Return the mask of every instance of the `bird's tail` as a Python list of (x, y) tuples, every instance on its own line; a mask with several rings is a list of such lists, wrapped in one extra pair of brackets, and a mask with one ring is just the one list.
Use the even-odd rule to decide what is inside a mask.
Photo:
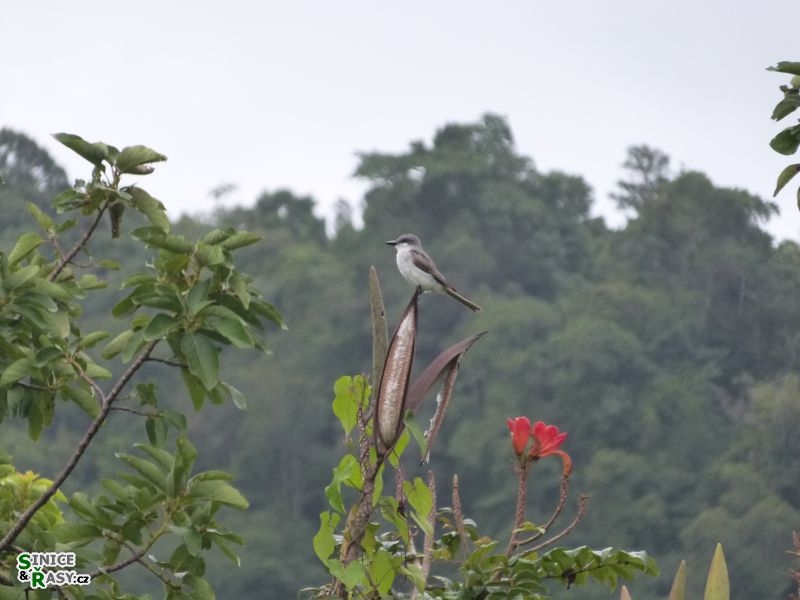
[(445, 292), (449, 295), (475, 312), (478, 312), (482, 310), (482, 307), (476, 304), (467, 298), (462, 295), (456, 290), (450, 286), (445, 288)]

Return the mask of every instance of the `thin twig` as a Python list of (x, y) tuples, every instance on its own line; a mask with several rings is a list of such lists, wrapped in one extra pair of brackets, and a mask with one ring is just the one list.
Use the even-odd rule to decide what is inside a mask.
[(465, 559), (469, 556), (469, 538), (467, 537), (459, 490), (459, 483), (458, 476), (454, 474), (453, 479), (452, 500), (454, 521), (460, 540), (460, 544), (464, 552)]
[(537, 552), (545, 547), (552, 544), (570, 534), (575, 528), (580, 520), (585, 516), (586, 510), (586, 506), (588, 499), (588, 495), (581, 494), (579, 498), (579, 507), (576, 516), (570, 524), (563, 530), (552, 538), (532, 548), (529, 552)]
[(569, 479), (563, 476), (561, 480), (559, 501), (553, 513), (548, 521), (543, 525), (539, 531), (528, 538), (517, 543), (517, 546), (523, 546), (529, 544), (543, 536), (552, 526), (562, 511), (567, 501), (569, 485)]
[(49, 281), (55, 281), (58, 276), (65, 267), (86, 244), (100, 221), (106, 209), (105, 202), (99, 209), (96, 216), (87, 228), (82, 236), (69, 251), (65, 256), (63, 256), (54, 270), (49, 277)]
[(17, 521), (0, 541), (0, 552), (11, 545), (27, 525), (39, 509), (47, 503), (73, 471), (107, 417), (113, 403), (131, 377), (135, 374), (160, 340), (153, 340), (147, 344), (139, 355), (117, 381), (110, 391), (103, 398), (99, 414), (89, 426), (61, 472), (58, 474), (44, 493), (24, 511)]
[(66, 360), (75, 368), (80, 378), (90, 386), (95, 392), (97, 394), (101, 404), (105, 403), (106, 399), (104, 392), (94, 380), (88, 376), (78, 362), (72, 356), (65, 356)]
[(129, 407), (119, 406), (112, 406), (109, 410), (121, 411), (131, 413), (139, 416), (151, 418), (156, 418), (161, 416), (161, 413), (158, 411), (143, 411), (135, 409)]
[(166, 359), (154, 357), (149, 357), (145, 360), (152, 362), (157, 362), (165, 364), (171, 366), (175, 367), (186, 368), (187, 366), (186, 364), (173, 361)]
[(131, 556), (112, 565), (106, 567), (102, 567), (90, 573), (91, 577), (112, 573), (120, 570), (141, 559), (152, 547), (156, 542), (166, 531), (169, 523), (172, 517), (173, 511), (168, 511), (163, 520), (159, 528), (142, 548), (136, 549), (129, 544), (120, 539), (113, 537), (117, 541), (121, 542), (132, 552)]

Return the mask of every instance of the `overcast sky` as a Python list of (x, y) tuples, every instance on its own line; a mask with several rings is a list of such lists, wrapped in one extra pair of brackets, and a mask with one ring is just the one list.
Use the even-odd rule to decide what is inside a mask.
[[(0, 123), (35, 137), (73, 177), (88, 175), (87, 164), (47, 136), (60, 130), (120, 146), (142, 143), (168, 155), (169, 161), (140, 183), (165, 203), (171, 214), (212, 210), (211, 188), (230, 181), (239, 187), (225, 202), (252, 203), (262, 190), (283, 187), (316, 197), (324, 215), (339, 197), (358, 205), (365, 186), (351, 177), (360, 150), (403, 151), (412, 140), (430, 140), (436, 128), (453, 121), (474, 121), (487, 111), (508, 117), (520, 151), (531, 157), (540, 170), (557, 169), (584, 176), (596, 191), (596, 211), (619, 224), (608, 196), (619, 176), (627, 145), (645, 142), (670, 154), (674, 167), (704, 170), (717, 184), (742, 188), (770, 198), (778, 172), (792, 160), (772, 152), (767, 142), (782, 128), (768, 118), (788, 77), (764, 70), (780, 60), (800, 60), (800, 0), (723, 1), (719, 0), (497, 1), (251, 1), (129, 2), (45, 0), (3, 3), (0, 18)], [(794, 196), (795, 184), (777, 197), (782, 213), (768, 228), (778, 237), (800, 238), (800, 219)]]

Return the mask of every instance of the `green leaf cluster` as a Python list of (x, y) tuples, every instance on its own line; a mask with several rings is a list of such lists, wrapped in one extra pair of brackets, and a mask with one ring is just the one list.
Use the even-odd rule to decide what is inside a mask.
[[(767, 70), (794, 75), (789, 85), (783, 85), (779, 88), (783, 94), (783, 99), (777, 103), (772, 114), (772, 119), (779, 121), (791, 114), (800, 107), (800, 62), (783, 61)], [(795, 154), (800, 144), (800, 125), (794, 125), (785, 128), (771, 140), (770, 145), (776, 152), (786, 155)], [(777, 195), (800, 170), (800, 162), (784, 168), (778, 177), (776, 187), (773, 195)], [(798, 188), (797, 197), (798, 207), (800, 210), (800, 188)]]

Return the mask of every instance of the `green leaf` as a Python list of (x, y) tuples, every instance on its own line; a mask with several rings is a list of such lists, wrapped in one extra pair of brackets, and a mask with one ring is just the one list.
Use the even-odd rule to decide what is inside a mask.
[(788, 166), (782, 171), (778, 177), (777, 181), (777, 185), (773, 195), (773, 197), (777, 195), (780, 191), (800, 170), (800, 163), (796, 163)]
[(98, 399), (88, 390), (81, 385), (76, 387), (65, 387), (61, 389), (61, 393), (74, 402), (93, 419), (97, 417), (100, 412), (100, 407)]
[(342, 582), (347, 590), (351, 590), (360, 584), (369, 588), (369, 580), (364, 567), (360, 561), (353, 561), (344, 567), (340, 561), (336, 559), (330, 559), (327, 563), (327, 568), (331, 575)]
[(158, 448), (163, 448), (166, 442), (168, 433), (168, 427), (166, 421), (159, 417), (148, 417), (145, 422), (145, 427), (148, 439), (152, 445)]
[(166, 491), (167, 487), (166, 475), (158, 466), (151, 462), (138, 457), (123, 453), (117, 453), (115, 456), (130, 466), (141, 474), (146, 479), (157, 487), (160, 491)]
[(36, 354), (34, 358), (34, 363), (35, 367), (39, 368), (44, 366), (53, 360), (64, 355), (63, 350), (57, 347), (50, 346), (40, 349)]
[(138, 399), (141, 406), (152, 406), (156, 407), (158, 403), (156, 395), (156, 389), (157, 387), (155, 383), (149, 382), (151, 383), (140, 383), (135, 386), (135, 394)]
[(401, 573), (410, 580), (418, 591), (423, 591), (426, 585), (426, 578), (424, 573), (422, 570), (421, 565), (410, 563), (404, 566), (400, 565), (399, 572)]
[(195, 255), (198, 263), (202, 266), (211, 266), (221, 264), (225, 262), (225, 256), (221, 246), (213, 245), (200, 244), (197, 249)]
[(256, 243), (261, 240), (263, 236), (243, 231), (240, 231), (229, 237), (221, 244), (222, 248), (229, 251), (250, 245)]
[(717, 543), (715, 551), (709, 571), (705, 589), (704, 600), (729, 600), (730, 596), (728, 572), (721, 544)]
[(790, 155), (795, 153), (800, 143), (800, 126), (795, 126), (784, 129), (779, 133), (770, 141), (770, 145), (775, 151), (785, 155)]
[(66, 544), (73, 544), (82, 545), (96, 540), (102, 537), (100, 529), (94, 525), (75, 523), (61, 522), (52, 529), (52, 532), (58, 542)]
[(173, 456), (165, 450), (154, 445), (138, 443), (133, 445), (146, 453), (155, 460), (164, 472), (168, 472), (173, 468), (174, 460)]
[(90, 143), (79, 136), (73, 134), (63, 133), (57, 133), (52, 136), (58, 141), (72, 150), (88, 161), (96, 166), (100, 166), (103, 159), (107, 158), (108, 151), (107, 146), (97, 143)]
[(209, 295), (211, 284), (211, 279), (206, 279), (195, 283), (186, 296), (186, 304), (189, 314), (194, 315), (203, 310), (210, 305)]
[(69, 301), (73, 296), (60, 285), (46, 279), (38, 278), (34, 281), (33, 289), (36, 291), (57, 300)]
[(333, 470), (333, 478), (331, 482), (325, 489), (325, 493), (331, 507), (340, 513), (344, 513), (345, 511), (341, 494), (341, 487), (343, 483), (360, 490), (362, 485), (360, 469), (357, 459), (352, 454), (345, 454), (342, 458), (337, 466)]
[(186, 359), (187, 365), (191, 373), (200, 379), (206, 390), (212, 390), (216, 385), (219, 379), (219, 363), (218, 352), (211, 342), (201, 334), (185, 333), (182, 339), (180, 347)]
[(406, 428), (410, 431), (418, 445), (420, 450), (420, 455), (423, 459), (427, 456), (428, 446), (425, 435), (415, 420), (414, 415), (410, 410), (407, 410), (405, 414), (404, 421)]
[(107, 287), (107, 282), (98, 278), (95, 274), (86, 274), (81, 277), (79, 284), (83, 290), (102, 289)]
[(796, 93), (786, 94), (786, 96), (779, 102), (778, 102), (774, 108), (771, 118), (777, 121), (782, 119), (796, 110), (800, 105), (800, 96)]
[(28, 421), (28, 435), (32, 440), (37, 441), (39, 438), (45, 424), (45, 417), (43, 413), (42, 408), (37, 402), (31, 402), (28, 406), (28, 411), (25, 415)]
[(244, 510), (250, 505), (242, 494), (231, 485), (221, 480), (212, 480), (210, 481), (199, 481), (190, 483), (189, 492), (190, 497), (206, 499), (230, 506), (239, 510)]
[(146, 341), (156, 340), (166, 336), (179, 322), (177, 319), (164, 313), (159, 313), (153, 316), (153, 317), (144, 329), (143, 339)]
[(390, 554), (383, 549), (379, 548), (375, 553), (369, 566), (368, 570), (370, 578), (381, 597), (386, 597), (390, 590), (395, 578), (396, 574), (394, 561)]
[(54, 223), (51, 217), (46, 214), (35, 204), (31, 202), (27, 202), (26, 205), (28, 210), (42, 229), (49, 232), (53, 230), (54, 226)]
[(25, 357), (14, 361), (5, 368), (0, 375), (0, 387), (6, 386), (22, 379), (27, 376), (33, 371), (34, 367), (33, 359), (29, 357)]
[[(234, 315), (234, 317), (218, 316), (214, 314), (209, 314), (206, 309), (202, 314), (203, 319), (206, 325), (229, 341), (237, 348), (250, 348), (254, 346), (254, 341), (247, 331), (243, 324), (241, 319)], [(207, 308), (223, 308), (222, 307), (212, 307)]]
[(96, 331), (88, 334), (79, 339), (75, 349), (83, 350), (94, 347), (99, 342), (109, 337), (110, 333), (103, 331)]
[(391, 465), (395, 468), (399, 466), (401, 458), (410, 441), (410, 436), (409, 432), (406, 428), (400, 435), (392, 450), (388, 456), (388, 459)]
[(341, 519), (341, 515), (337, 513), (333, 513), (325, 511), (320, 514), (320, 527), (313, 539), (313, 545), (315, 553), (321, 562), (325, 565), (335, 549), (335, 539), (334, 537), (335, 529)]
[(117, 336), (105, 346), (101, 353), (102, 358), (107, 359), (111, 359), (123, 350), (129, 340), (135, 333), (131, 330), (125, 330)]
[(218, 534), (208, 533), (207, 535), (218, 548), (238, 567), (241, 566), (241, 561), (239, 557), (227, 544), (224, 538)]
[(84, 370), (87, 376), (94, 379), (110, 379), (112, 375), (111, 371), (93, 362), (89, 362)]
[(800, 62), (782, 61), (774, 67), (768, 67), (767, 70), (769, 71), (773, 71), (792, 74), (795, 75), (800, 75)]
[(280, 313), (271, 303), (259, 300), (251, 302), (251, 306), (254, 312), (264, 317), (286, 331), (288, 328), (284, 322)]
[(192, 588), (191, 600), (215, 600), (216, 596), (210, 584), (203, 578), (192, 575), (186, 575), (183, 581)]
[(13, 272), (8, 280), (7, 285), (8, 289), (15, 290), (23, 285), (37, 275), (40, 271), (40, 267), (36, 265), (28, 265)]
[(120, 262), (110, 259), (102, 259), (99, 263), (100, 267), (110, 270), (120, 270), (121, 266)]
[(190, 254), (195, 247), (183, 237), (170, 234), (165, 234), (163, 230), (158, 227), (149, 226), (135, 229), (131, 231), (131, 235), (136, 238), (141, 240), (146, 244), (152, 247), (167, 250), (179, 254)]
[(145, 191), (137, 187), (130, 187), (125, 190), (131, 194), (133, 206), (148, 219), (151, 224), (165, 233), (168, 233), (170, 229), (170, 223), (166, 213), (166, 209), (162, 202), (151, 196)]
[(44, 238), (33, 232), (27, 232), (19, 237), (14, 247), (8, 256), (8, 261), (9, 267), (13, 267), (15, 265), (33, 251), (44, 242)]
[(244, 394), (234, 386), (227, 384), (222, 384), (227, 388), (230, 393), (232, 401), (238, 410), (243, 411), (247, 410), (246, 398)]
[(185, 433), (187, 429), (187, 422), (186, 418), (183, 414), (176, 411), (166, 409), (162, 411), (163, 418), (180, 433)]
[(187, 368), (181, 368), (181, 375), (184, 381), (185, 386), (191, 398), (195, 410), (199, 410), (202, 408), (206, 393), (205, 387), (199, 378), (191, 374)]
[(403, 489), (406, 496), (415, 513), (411, 515), (423, 531), (429, 535), (434, 535), (431, 526), (428, 521), (428, 517), (433, 508), (433, 501), (432, 494), (430, 490), (422, 479), (418, 477), (412, 482), (406, 480), (403, 484)]
[[(176, 441), (177, 452), (175, 456), (174, 465), (170, 473), (168, 482), (172, 488), (169, 490), (171, 496), (182, 494), (192, 471), (197, 454), (197, 451), (185, 435), (180, 435)], [(196, 476), (192, 481), (199, 480)]]
[(121, 173), (131, 173), (134, 168), (141, 165), (168, 160), (166, 156), (142, 145), (134, 145), (122, 149), (116, 159), (116, 165)]
[(357, 396), (352, 378), (348, 376), (343, 376), (335, 382), (334, 387), (335, 397), (332, 404), (334, 413), (344, 428), (345, 434), (348, 438), (351, 432), (357, 423), (358, 406)]

